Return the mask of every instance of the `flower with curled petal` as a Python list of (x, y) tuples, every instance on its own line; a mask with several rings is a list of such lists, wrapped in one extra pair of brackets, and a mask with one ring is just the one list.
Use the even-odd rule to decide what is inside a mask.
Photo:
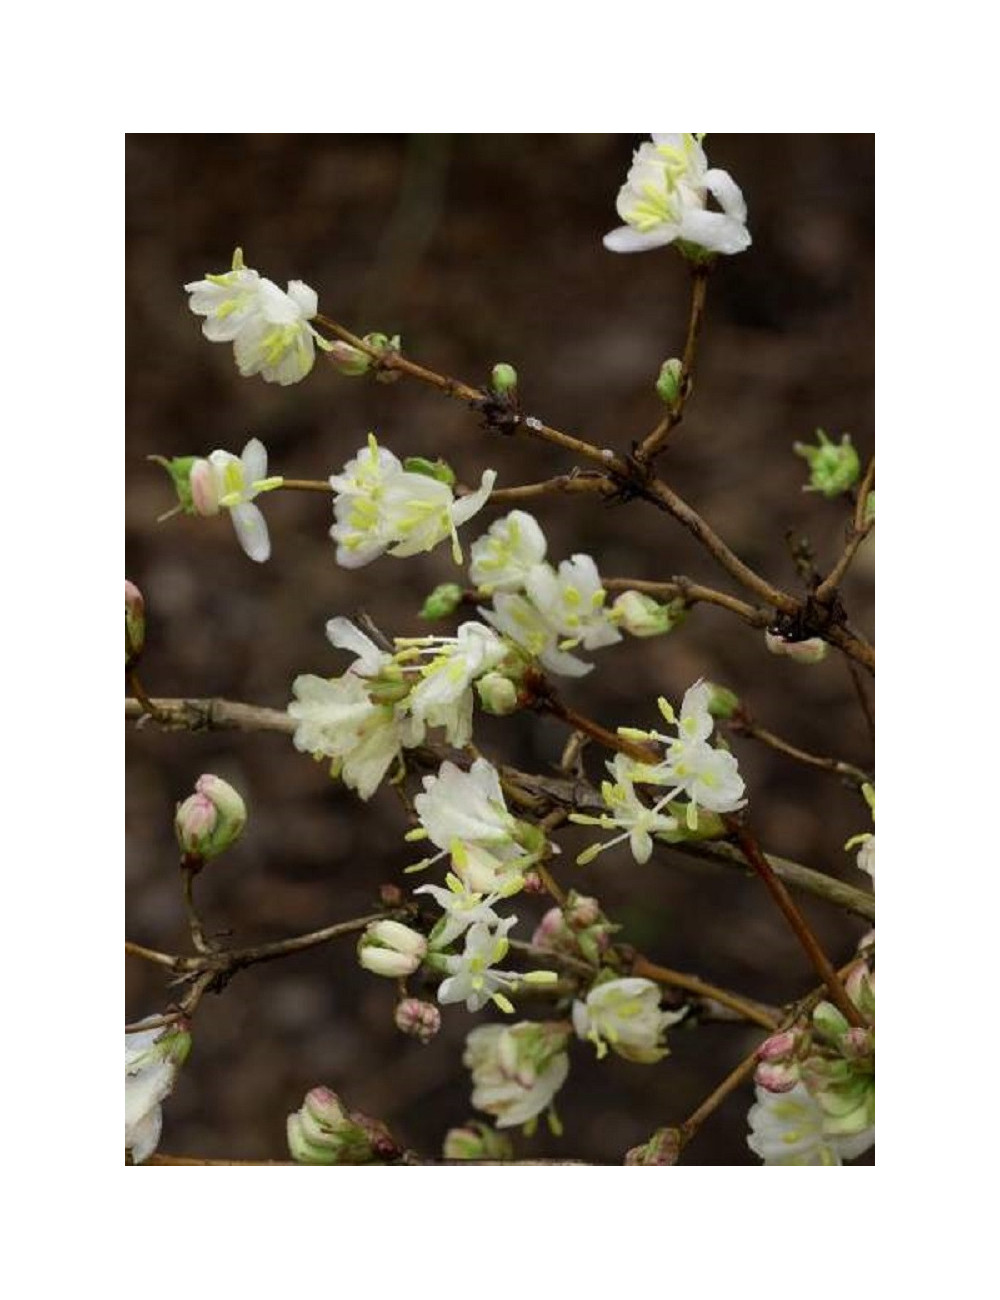
[[(663, 246), (675, 242), (695, 246), (703, 254), (734, 254), (745, 250), (752, 241), (746, 226), (746, 206), (741, 191), (726, 171), (709, 168), (699, 134), (653, 134), (651, 142), (643, 143), (634, 155), (633, 164), (615, 202), (618, 213), (627, 224), (604, 236), (605, 247), (612, 251), (630, 253)], [(718, 201), (722, 211), (710, 211), (707, 206), (709, 194)]]
[(125, 1150), (131, 1151), (134, 1164), (142, 1163), (156, 1150), (162, 1129), (162, 1103), (173, 1089), (178, 1069), (190, 1051), (190, 1036), (185, 1029), (157, 1026), (148, 1029), (141, 1026), (125, 1035)]
[(594, 1042), (599, 1060), (607, 1054), (608, 1046), (617, 1054), (635, 1063), (653, 1063), (669, 1053), (664, 1036), (667, 1028), (682, 1019), (687, 1011), (669, 1012), (659, 1010), (660, 989), (653, 981), (639, 977), (608, 980), (591, 988), (585, 1001), (578, 1000), (574, 1003), (572, 1016), (574, 1028), (579, 1038)]
[(468, 1033), (463, 1062), (471, 1071), (473, 1084), (472, 1105), (495, 1118), (498, 1130), (529, 1123), (549, 1107), (568, 1075), (569, 1059), (565, 1049), (569, 1035), (565, 1026), (558, 1023), (520, 1022), (512, 1026), (492, 1025), (477, 1027)]
[(499, 592), (493, 597), (493, 610), (479, 607), (479, 612), (494, 628), (533, 658), (537, 658), (543, 667), (558, 675), (580, 677), (592, 671), (593, 665), (587, 663), (560, 647), (557, 630), (537, 607), (522, 594)]
[(571, 560), (561, 562), (557, 571), (547, 564), (534, 565), (526, 576), (525, 587), (527, 596), (564, 640), (560, 642), (560, 651), (580, 645), (590, 651), (621, 641), (621, 634), (604, 609), (607, 596), (594, 561), (588, 554), (575, 554)]
[(541, 528), (532, 515), (524, 511), (515, 510), (491, 524), (487, 532), (472, 544), (469, 573), (471, 582), (485, 592), (522, 590), (529, 571), (544, 560), (548, 544)]

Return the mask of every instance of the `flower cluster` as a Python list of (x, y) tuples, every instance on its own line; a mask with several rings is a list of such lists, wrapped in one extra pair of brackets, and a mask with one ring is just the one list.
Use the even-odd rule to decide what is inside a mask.
[(245, 377), (259, 373), (265, 381), (288, 385), (303, 379), (314, 367), (316, 342), (322, 349), (329, 346), (309, 323), (318, 313), (318, 300), (315, 291), (301, 281), (290, 281), (285, 291), (244, 264), (242, 250), (236, 248), (229, 272), (208, 275), (202, 280), (185, 285), (191, 311), (204, 318), (202, 329), (205, 337), (214, 342), (232, 342), (238, 371)]
[[(652, 142), (643, 143), (634, 155), (633, 163), (615, 204), (619, 215), (627, 224), (605, 235), (604, 244), (611, 251), (626, 253), (646, 250), (676, 242), (683, 247), (692, 245), (697, 256), (740, 253), (750, 246), (751, 238), (746, 226), (746, 205), (741, 191), (726, 171), (710, 169), (701, 142), (702, 134), (652, 134)], [(722, 212), (710, 211), (707, 204), (709, 194), (718, 201)]]
[[(702, 832), (703, 813), (718, 814), (732, 812), (744, 806), (744, 786), (735, 757), (727, 750), (715, 747), (708, 742), (715, 723), (710, 709), (713, 687), (700, 680), (685, 693), (679, 719), (665, 698), (657, 701), (663, 717), (676, 727), (676, 736), (621, 727), (619, 733), (634, 741), (659, 743), (666, 747), (662, 761), (641, 762), (620, 753), (606, 765), (613, 780), (602, 782), (602, 798), (608, 811), (597, 816), (573, 813), (570, 820), (607, 829), (620, 828), (621, 833), (608, 841), (590, 847), (577, 858), (578, 863), (588, 863), (602, 851), (627, 839), (636, 862), (647, 862), (652, 852), (654, 833), (673, 834), (681, 829), (681, 813), (687, 832)], [(635, 786), (668, 787), (652, 806), (643, 801)], [(687, 805), (673, 805), (683, 795)]]
[(495, 470), (484, 470), (479, 490), (456, 499), (453, 490), (454, 476), (447, 466), (414, 458), (404, 462), (378, 443), (373, 433), (366, 444), (344, 467), (340, 474), (329, 477), (334, 496), (335, 522), (329, 533), (337, 545), (337, 562), (345, 568), (360, 568), (388, 551), (392, 556), (405, 557), (431, 550), (450, 536), (455, 563), (463, 562), (456, 529), (483, 508), (496, 480)]
[(874, 978), (867, 960), (858, 959), (844, 978), (845, 989), (865, 1021), (862, 1027), (852, 1026), (832, 1003), (822, 1002), (815, 1008), (810, 1022), (775, 1034), (760, 1046), (755, 1078), (757, 1101), (748, 1114), (750, 1148), (769, 1165), (835, 1165), (863, 1154), (874, 1142)]
[(649, 636), (668, 631), (677, 623), (677, 611), (636, 592), (623, 593), (610, 609), (595, 561), (587, 554), (577, 554), (554, 567), (546, 561), (547, 540), (537, 521), (528, 513), (517, 509), (494, 523), (471, 547), (470, 578), (484, 596), (491, 598), (493, 608), (479, 611), (490, 624), (550, 672), (566, 676), (584, 676), (594, 666), (570, 652), (578, 648), (592, 651), (621, 641), (620, 625), (635, 636)]
[(399, 638), (392, 653), (383, 651), (347, 619), (340, 617), (328, 621), (326, 632), (334, 646), (353, 651), (358, 656), (342, 676), (328, 680), (314, 675), (300, 675), (293, 684), (295, 699), (288, 707), (289, 714), (298, 724), (293, 743), (301, 751), (333, 760), (332, 772), (364, 799), (369, 799), (402, 749), (422, 744), (428, 728), (442, 728), (448, 743), (461, 748), (471, 736), (475, 681), (502, 664), (510, 650), (487, 626), (471, 622), (459, 626), (455, 637)]

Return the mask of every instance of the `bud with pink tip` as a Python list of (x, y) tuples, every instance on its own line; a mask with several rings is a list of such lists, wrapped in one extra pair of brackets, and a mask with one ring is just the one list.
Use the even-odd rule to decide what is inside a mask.
[(357, 1112), (347, 1112), (339, 1097), (329, 1088), (319, 1085), (307, 1092), (302, 1108), (287, 1117), (287, 1136), (290, 1153), (297, 1163), (316, 1165), (351, 1164), (367, 1164), (377, 1160), (394, 1158), (401, 1153), (385, 1126)]
[(420, 1043), (427, 1044), (438, 1032), (441, 1025), (441, 1016), (437, 1006), (414, 998), (406, 998), (398, 1002), (395, 1013), (395, 1024), (402, 1033), (416, 1038)]
[(546, 912), (536, 928), (532, 937), (532, 945), (537, 947), (556, 948), (572, 942), (572, 937), (562, 911), (559, 907), (553, 907)]
[(449, 1130), (444, 1141), (443, 1154), (446, 1159), (457, 1160), (512, 1160), (514, 1152), (509, 1138), (485, 1123), (471, 1120), (461, 1127)]
[(758, 1061), (769, 1062), (787, 1060), (793, 1056), (801, 1043), (803, 1036), (801, 1031), (791, 1029), (778, 1032), (770, 1037), (761, 1044), (757, 1050)]
[(206, 459), (198, 458), (191, 465), (189, 476), (189, 485), (192, 505), (195, 513), (201, 516), (208, 517), (216, 515), (220, 508), (220, 497), (218, 479), (213, 465)]
[(341, 340), (337, 340), (326, 346), (325, 350), (329, 359), (339, 373), (345, 376), (352, 377), (365, 374), (371, 367), (372, 360), (366, 353)]
[(240, 836), (246, 823), (247, 816), (245, 803), (237, 791), (229, 784), (213, 774), (203, 774), (196, 783), (195, 793), (178, 805), (175, 817), (175, 830), (180, 847), (191, 866), (219, 855), (233, 844)]
[(566, 918), (569, 924), (575, 929), (586, 929), (598, 923), (602, 918), (599, 902), (596, 898), (580, 895), (572, 891), (567, 902)]
[(647, 1142), (629, 1150), (626, 1154), (624, 1161), (625, 1165), (677, 1165), (682, 1147), (682, 1137), (679, 1129), (661, 1128), (655, 1132)]
[(144, 645), (145, 633), (145, 616), (144, 601), (141, 590), (126, 578), (125, 586), (126, 667), (139, 658)]
[(791, 1091), (799, 1082), (801, 1077), (800, 1068), (794, 1061), (762, 1061), (757, 1067), (754, 1077), (757, 1084), (771, 1093), (782, 1093)]

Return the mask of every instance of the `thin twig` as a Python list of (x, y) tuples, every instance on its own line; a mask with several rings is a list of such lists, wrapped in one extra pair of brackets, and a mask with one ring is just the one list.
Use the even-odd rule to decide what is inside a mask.
[(641, 461), (650, 461), (664, 448), (671, 433), (682, 420), (687, 400), (691, 392), (698, 340), (703, 319), (707, 292), (708, 268), (704, 266), (695, 266), (692, 273), (692, 294), (686, 339), (679, 379), (679, 391), (677, 399), (656, 426), (642, 441), (636, 451), (636, 457)]
[(850, 659), (845, 658), (845, 663), (850, 674), (857, 698), (866, 722), (871, 739), (875, 741), (875, 721), (873, 707), (868, 695), (865, 685), (856, 664)]
[(871, 781), (871, 775), (852, 764), (829, 757), (813, 754), (794, 745), (762, 727), (744, 710), (738, 710), (728, 725), (736, 735), (755, 739), (775, 751), (784, 754), (802, 764), (830, 772), (859, 787)]
[(841, 555), (828, 576), (816, 589), (815, 598), (819, 603), (826, 603), (833, 598), (839, 585), (853, 560), (861, 544), (870, 533), (874, 525), (873, 519), (866, 519), (868, 501), (874, 482), (875, 462), (874, 455), (870, 461), (858, 494), (852, 523), (849, 529), (847, 541)]
[(707, 603), (726, 609), (735, 614), (752, 626), (763, 629), (770, 625), (772, 616), (767, 609), (755, 607), (728, 594), (693, 582), (682, 576), (676, 576), (667, 582), (625, 578), (614, 578), (602, 579), (602, 586), (611, 593), (633, 590), (665, 600), (682, 599), (686, 604)]
[(832, 1000), (851, 1025), (864, 1027), (863, 1018), (848, 996), (825, 952), (786, 888), (771, 868), (755, 838), (747, 827), (734, 817), (725, 817), (725, 822), (747, 860), (764, 883), (818, 973), (826, 985)]
[(773, 1031), (778, 1027), (778, 1019), (759, 1003), (754, 1003), (728, 990), (712, 984), (696, 976), (673, 970), (650, 961), (638, 953), (631, 964), (631, 974), (645, 978), (692, 993), (699, 997), (719, 1004), (737, 1013), (741, 1018)]

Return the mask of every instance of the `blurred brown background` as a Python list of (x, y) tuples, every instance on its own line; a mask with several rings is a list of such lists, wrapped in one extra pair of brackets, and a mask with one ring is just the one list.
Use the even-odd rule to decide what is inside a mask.
[[(214, 695), (284, 708), (296, 673), (339, 674), (346, 661), (324, 641), (325, 619), (364, 606), (387, 632), (414, 635), (422, 594), (456, 575), (446, 548), (406, 561), (384, 558), (354, 574), (335, 566), (329, 503), (319, 494), (277, 493), (262, 499), (273, 541), (272, 561), (256, 566), (240, 552), (229, 519), (153, 521), (173, 504), (167, 477), (144, 457), (240, 449), (251, 434), (265, 441), (274, 473), (322, 479), (341, 466), (372, 428), (397, 453), (444, 455), (468, 483), (494, 465), (502, 487), (568, 469), (568, 459), (545, 446), (483, 433), (469, 410), (403, 380), (393, 387), (339, 377), (320, 361), (305, 383), (286, 389), (237, 375), (230, 347), (207, 343), (181, 285), (226, 267), (237, 242), (251, 265), (280, 284), (299, 277), (318, 290), (322, 311), (357, 331), (399, 331), (412, 358), (476, 383), (501, 359), (519, 367), (524, 411), (619, 450), (647, 431), (661, 414), (652, 386), (661, 361), (681, 351), (688, 304), (686, 267), (672, 250), (617, 257), (601, 247), (638, 136), (183, 136), (128, 137), (126, 572), (145, 592), (150, 620), (142, 678), (153, 695)], [(713, 275), (694, 395), (661, 471), (747, 561), (787, 588), (797, 583), (783, 535), (790, 526), (808, 533), (823, 568), (839, 550), (846, 508), (801, 491), (806, 469), (790, 448), (820, 425), (834, 435), (850, 430), (863, 457), (873, 449), (873, 136), (717, 136), (706, 141), (711, 164), (729, 170), (745, 192), (754, 245)], [(249, 1158), (285, 1156), (284, 1119), (311, 1085), (324, 1081), (426, 1154), (438, 1154), (445, 1129), (473, 1114), (461, 1054), (465, 1031), (481, 1019), (449, 1007), (441, 1035), (425, 1048), (393, 1029), (394, 986), (359, 971), (350, 940), (238, 975), (224, 995), (202, 1003), (191, 1057), (165, 1113), (164, 1151)], [(217, 771), (245, 792), (252, 816), (242, 843), (204, 873), (198, 888), (207, 924), (241, 944), (281, 937), (368, 912), (380, 881), (399, 881), (410, 860), (399, 804), (385, 789), (362, 806), (280, 735), (167, 735), (127, 728), (127, 918), (131, 938), (175, 952), (187, 948), (172, 832), (172, 811), (202, 771)], [(807, 669), (767, 655), (761, 635), (718, 612), (698, 608), (678, 634), (597, 651), (593, 676), (564, 686), (566, 697), (608, 724), (653, 725), (657, 693), (676, 699), (700, 675), (732, 685), (764, 724), (802, 746), (870, 765), (872, 748), (841, 656)], [(571, 864), (581, 832), (566, 835), (561, 880), (596, 895), (646, 955), (778, 1004), (802, 994), (815, 982), (804, 958), (755, 880), (658, 851), (643, 869), (617, 850), (584, 869)], [(566, 1154), (612, 1164), (656, 1126), (681, 1120), (754, 1043), (758, 1030), (710, 1024), (671, 1031), (671, 1056), (654, 1068), (594, 1059), (589, 1045), (573, 1043), (571, 1076), (559, 1101), (566, 1137), (518, 1140), (519, 1154)], [(823, 773), (814, 775), (745, 739), (736, 741), (754, 822), (766, 847), (865, 886), (842, 842), (867, 824), (861, 800)], [(677, 524), (641, 502), (602, 508), (586, 497), (538, 502), (553, 561), (591, 551), (604, 575), (726, 581)], [(564, 734), (553, 724), (520, 718), (484, 727), (480, 741), (496, 756), (541, 771), (557, 758)], [(686, 1152), (691, 1164), (754, 1164), (745, 1142), (749, 1088), (730, 1099)], [(802, 905), (836, 961), (846, 960), (864, 925), (807, 900)], [(126, 1010), (130, 1019), (162, 1009), (170, 997), (157, 970), (129, 961)], [(851, 620), (873, 634), (873, 543), (866, 544), (845, 589)], [(518, 898), (519, 935), (528, 938), (540, 902)], [(467, 544), (500, 512), (488, 509), (463, 531)]]

